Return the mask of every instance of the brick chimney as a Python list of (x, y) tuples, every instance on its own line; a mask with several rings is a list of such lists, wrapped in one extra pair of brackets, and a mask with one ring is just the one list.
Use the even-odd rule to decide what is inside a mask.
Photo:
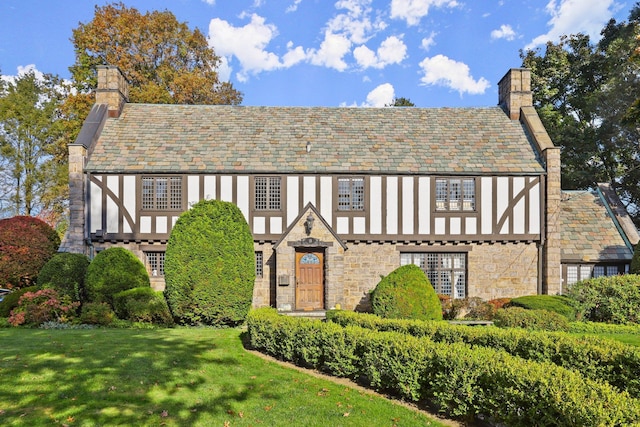
[(108, 116), (114, 118), (118, 118), (124, 105), (128, 100), (129, 90), (127, 82), (119, 68), (114, 66), (97, 66), (97, 72), (98, 82), (96, 92), (96, 104), (108, 104)]
[(498, 104), (512, 120), (520, 120), (520, 107), (529, 107), (533, 106), (533, 101), (531, 87), (531, 70), (526, 68), (512, 68), (506, 74), (498, 83), (499, 89), (499, 100)]

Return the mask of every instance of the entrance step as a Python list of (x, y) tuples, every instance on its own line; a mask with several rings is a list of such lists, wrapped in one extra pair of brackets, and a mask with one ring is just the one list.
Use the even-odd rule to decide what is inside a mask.
[(293, 317), (300, 317), (313, 319), (322, 320), (326, 318), (326, 310), (315, 310), (311, 311), (300, 311), (280, 312), (282, 314)]

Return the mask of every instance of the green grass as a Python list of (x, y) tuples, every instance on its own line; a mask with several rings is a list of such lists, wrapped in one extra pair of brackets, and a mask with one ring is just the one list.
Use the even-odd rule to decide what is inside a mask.
[(619, 341), (625, 344), (636, 346), (640, 347), (640, 335), (636, 334), (628, 333), (615, 333), (609, 334), (603, 333), (595, 334), (600, 337)]
[(183, 328), (147, 330), (115, 329), (71, 330), (45, 330), (9, 328), (0, 330), (0, 425), (23, 426), (63, 425), (68, 426), (261, 426), (439, 426), (443, 425), (424, 415), (379, 397), (302, 373), (263, 359), (245, 351), (241, 343), (241, 332), (236, 329)]

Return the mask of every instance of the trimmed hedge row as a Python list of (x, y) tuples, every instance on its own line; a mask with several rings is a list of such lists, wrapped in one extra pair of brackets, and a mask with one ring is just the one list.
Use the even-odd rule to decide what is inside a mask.
[(392, 331), (430, 339), (436, 342), (451, 343), (465, 343), (470, 345), (487, 347), (505, 351), (511, 355), (538, 362), (550, 362), (556, 365), (579, 372), (586, 377), (595, 380), (603, 380), (620, 390), (624, 390), (636, 398), (640, 397), (640, 378), (637, 373), (640, 372), (640, 349), (614, 341), (591, 336), (579, 337), (560, 332), (543, 332), (518, 329), (503, 329), (491, 327), (470, 327), (462, 325), (454, 325), (444, 322), (431, 322), (391, 319), (382, 319), (374, 315), (343, 311), (327, 312), (327, 318), (332, 322), (345, 326), (356, 326), (379, 331)]
[(489, 348), (473, 348), (463, 343), (447, 344), (393, 332), (380, 332), (354, 326), (343, 327), (335, 323), (279, 316), (274, 309), (260, 309), (251, 311), (247, 319), (249, 339), (253, 347), (281, 359), (322, 370), (333, 375), (358, 379), (375, 388), (415, 401), (427, 399), (441, 411), (452, 417), (469, 420), (482, 416), (490, 416), (492, 421), (514, 426), (629, 425), (640, 422), (640, 402), (625, 392), (620, 393), (608, 384), (585, 378), (578, 373), (547, 362), (536, 362), (520, 358)]

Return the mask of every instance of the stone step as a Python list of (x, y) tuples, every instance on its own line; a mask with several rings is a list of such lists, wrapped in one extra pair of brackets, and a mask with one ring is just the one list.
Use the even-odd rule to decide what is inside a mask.
[(299, 317), (322, 320), (326, 318), (326, 310), (314, 310), (312, 311), (299, 311), (281, 312), (281, 314), (293, 317)]

